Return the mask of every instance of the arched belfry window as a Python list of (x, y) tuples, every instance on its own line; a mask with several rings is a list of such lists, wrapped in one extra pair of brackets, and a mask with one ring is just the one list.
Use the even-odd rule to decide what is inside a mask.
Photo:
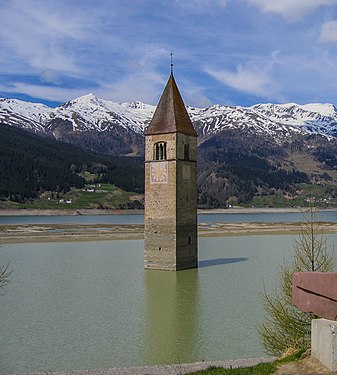
[(184, 147), (184, 160), (189, 160), (189, 144), (185, 144)]
[(166, 142), (159, 142), (154, 145), (154, 160), (166, 160), (167, 157)]

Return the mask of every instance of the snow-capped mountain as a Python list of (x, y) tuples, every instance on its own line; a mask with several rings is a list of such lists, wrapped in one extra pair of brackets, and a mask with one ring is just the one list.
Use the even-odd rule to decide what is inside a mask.
[(216, 105), (203, 109), (189, 108), (189, 112), (194, 123), (197, 128), (199, 135), (205, 136), (227, 129), (249, 129), (259, 134), (268, 134), (281, 140), (290, 135), (299, 133), (308, 134), (320, 134), (329, 137), (337, 137), (337, 110), (332, 104), (309, 104), (305, 105), (289, 104), (258, 104), (251, 107), (229, 106), (224, 106)]
[(92, 93), (67, 102), (54, 110), (55, 117), (64, 119), (72, 123), (74, 130), (96, 130), (100, 132), (109, 130), (110, 126), (119, 126), (125, 129), (130, 129), (141, 134), (153, 115), (155, 108), (154, 106), (144, 104), (140, 102), (116, 103), (98, 98)]
[(0, 98), (0, 121), (5, 124), (21, 127), (25, 129), (34, 131), (39, 132), (45, 130), (45, 125), (49, 120), (52, 109), (42, 104), (36, 103), (32, 103), (14, 99), (8, 99)]
[(31, 103), (14, 99), (0, 99), (0, 121), (6, 124), (19, 126), (23, 128), (36, 131), (47, 131), (55, 120), (62, 120), (66, 122), (71, 126), (73, 131), (79, 131), (96, 130), (100, 132), (109, 130), (110, 126), (120, 126), (125, 129), (131, 129), (137, 132), (142, 133), (152, 116), (156, 107), (139, 102), (121, 103), (116, 103), (97, 98), (94, 94), (89, 94), (68, 102), (56, 108), (50, 108), (42, 104)]
[[(117, 103), (97, 98), (94, 94), (89, 94), (68, 102), (56, 108), (50, 108), (41, 104), (31, 103), (13, 99), (0, 99), (0, 122), (19, 127), (38, 133), (44, 132), (62, 140), (73, 142), (81, 138), (80, 134), (86, 139), (84, 143), (91, 143), (91, 148), (95, 149), (97, 143), (102, 141), (101, 133), (105, 133), (107, 137), (114, 137), (114, 144), (119, 143), (118, 152), (127, 153), (139, 153), (144, 130), (153, 116), (155, 106), (149, 105), (139, 102)], [(188, 111), (198, 133), (200, 142), (225, 130), (237, 129), (256, 134), (270, 136), (279, 144), (294, 135), (319, 134), (329, 138), (337, 138), (337, 109), (331, 104), (312, 104), (300, 105), (292, 103), (288, 104), (258, 104), (250, 107), (214, 105), (206, 108), (187, 107)], [(138, 146), (130, 145), (135, 139)], [(92, 140), (97, 137), (97, 141)]]
[(272, 121), (278, 122), (296, 129), (300, 129), (302, 132), (313, 133), (336, 137), (337, 135), (337, 110), (335, 106), (331, 104), (321, 104), (315, 103), (303, 105), (300, 105), (293, 103), (280, 105), (270, 104), (259, 104), (251, 107), (256, 111)]
[[(7, 124), (20, 126), (24, 128), (37, 131), (47, 130), (52, 122), (58, 119), (68, 122), (73, 131), (95, 130), (100, 132), (107, 131), (113, 126), (119, 126), (125, 129), (130, 129), (141, 134), (148, 124), (156, 107), (140, 102), (117, 103), (97, 98), (94, 94), (91, 93), (68, 102), (56, 108), (50, 108), (42, 104), (32, 103), (14, 99), (0, 99), (0, 121)], [(337, 136), (337, 109), (331, 104), (311, 104), (301, 105), (290, 103), (288, 104), (258, 104), (251, 107), (229, 106), (214, 105), (206, 108), (187, 107), (190, 116), (198, 131), (199, 135), (204, 136), (221, 131), (225, 128), (253, 128), (257, 133), (264, 132), (275, 135), (280, 132), (284, 135), (294, 132), (317, 133), (333, 137)]]
[[(278, 192), (285, 195), (286, 199), (298, 196), (299, 183), (326, 185), (337, 184), (337, 109), (331, 104), (309, 104), (301, 105), (291, 103), (287, 104), (258, 104), (250, 107), (213, 105), (206, 108), (186, 107), (198, 134), (198, 187), (199, 203), (205, 207), (226, 207), (228, 200), (249, 201), (255, 195), (265, 196)], [(20, 128), (42, 135), (78, 145), (87, 150), (115, 156), (125, 155), (144, 156), (144, 132), (154, 113), (156, 107), (139, 102), (117, 103), (100, 99), (91, 93), (68, 102), (55, 108), (50, 108), (44, 105), (12, 99), (0, 99), (0, 127), (4, 124)], [(330, 189), (330, 195), (337, 198), (337, 189)]]

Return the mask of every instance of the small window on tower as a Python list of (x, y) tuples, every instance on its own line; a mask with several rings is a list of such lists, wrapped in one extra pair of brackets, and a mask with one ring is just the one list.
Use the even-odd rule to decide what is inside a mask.
[(166, 146), (166, 142), (159, 142), (154, 145), (154, 160), (166, 160), (167, 156)]
[(189, 160), (189, 144), (185, 144), (184, 147), (184, 160)]
[(189, 234), (188, 239), (188, 245), (190, 246), (192, 242), (192, 236), (193, 235)]

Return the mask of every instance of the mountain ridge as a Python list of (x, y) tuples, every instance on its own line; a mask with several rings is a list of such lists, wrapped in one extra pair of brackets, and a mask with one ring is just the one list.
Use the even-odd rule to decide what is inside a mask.
[[(4, 123), (17, 126), (35, 132), (53, 132), (56, 120), (61, 120), (68, 123), (68, 130), (77, 131), (96, 131), (101, 132), (108, 131), (115, 126), (141, 134), (149, 123), (156, 107), (139, 101), (133, 102), (118, 103), (98, 98), (92, 93), (85, 95), (67, 102), (55, 108), (48, 107), (42, 104), (26, 102), (16, 99), (0, 98), (0, 120)], [(250, 128), (259, 133), (268, 133), (280, 139), (285, 136), (290, 136), (295, 133), (312, 134), (318, 134), (328, 137), (337, 137), (337, 108), (331, 103), (311, 103), (300, 105), (295, 103), (277, 104), (269, 103), (265, 104), (257, 104), (249, 107), (237, 106), (224, 106), (216, 104), (203, 108), (199, 108), (187, 106), (187, 110), (202, 142), (203, 137), (219, 132), (226, 128)]]
[[(257, 104), (251, 107), (214, 105), (204, 108), (186, 107), (198, 135), (198, 177), (199, 203), (204, 207), (226, 207), (229, 201), (245, 203), (257, 196), (261, 197), (279, 194), (290, 200), (301, 194), (297, 184), (312, 184), (318, 186), (337, 185), (337, 110), (335, 105), (314, 103), (299, 105), (294, 103), (274, 104)], [(98, 98), (92, 93), (52, 108), (39, 104), (10, 99), (0, 99), (0, 123), (24, 129), (37, 134), (74, 144), (92, 152), (118, 156), (144, 156), (144, 131), (153, 116), (155, 106), (138, 102), (117, 103)]]

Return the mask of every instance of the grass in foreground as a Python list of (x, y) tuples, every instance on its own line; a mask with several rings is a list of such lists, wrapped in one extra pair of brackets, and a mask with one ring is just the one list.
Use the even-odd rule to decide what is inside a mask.
[(272, 374), (276, 371), (277, 367), (274, 363), (263, 363), (252, 367), (244, 368), (227, 369), (221, 368), (210, 367), (209, 369), (202, 371), (195, 372), (190, 375), (198, 375), (252, 375), (263, 375)]
[(219, 368), (215, 367), (211, 367), (206, 370), (190, 373), (190, 375), (264, 375), (273, 374), (277, 369), (280, 365), (291, 362), (298, 361), (303, 353), (304, 352), (298, 352), (298, 353), (270, 363), (261, 363), (257, 365), (250, 367), (230, 369)]

